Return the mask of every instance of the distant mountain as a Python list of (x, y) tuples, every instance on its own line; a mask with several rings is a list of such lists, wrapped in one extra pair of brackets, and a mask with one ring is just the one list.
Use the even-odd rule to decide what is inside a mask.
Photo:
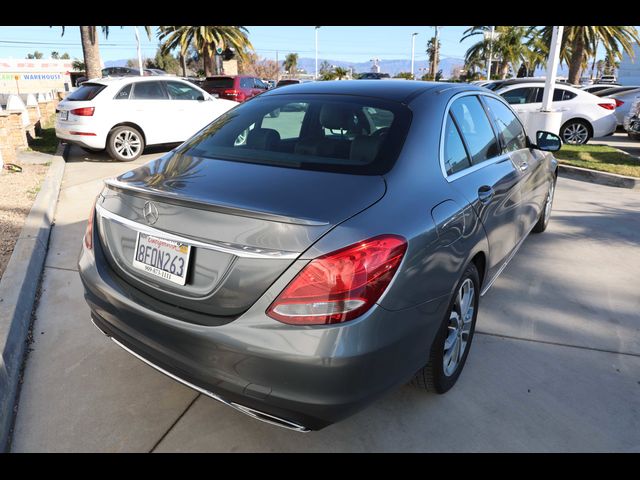
[(105, 61), (104, 64), (105, 68), (112, 67), (123, 67), (127, 66), (127, 63), (128, 59), (121, 59), (117, 60)]
[[(398, 73), (410, 71), (411, 64), (410, 60), (400, 59), (391, 59), (387, 60), (379, 60), (380, 71), (384, 73), (389, 73), (392, 77)], [(352, 62), (327, 59), (318, 59), (319, 66), (324, 60), (330, 64), (348, 69), (352, 67), (356, 73), (362, 73), (371, 71), (372, 62)], [(451, 75), (451, 71), (457, 66), (463, 66), (464, 62), (462, 58), (449, 57), (441, 59), (438, 69), (443, 69), (443, 75), (446, 79)], [(315, 58), (300, 58), (298, 61), (298, 67), (303, 69), (312, 74), (315, 72)], [(426, 60), (416, 60), (414, 64), (414, 72), (417, 77), (421, 77), (429, 69), (429, 62)]]

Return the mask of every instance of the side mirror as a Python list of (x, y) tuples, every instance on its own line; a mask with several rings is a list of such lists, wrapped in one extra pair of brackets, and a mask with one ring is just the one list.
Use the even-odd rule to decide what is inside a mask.
[(533, 147), (543, 151), (555, 152), (560, 150), (562, 146), (562, 142), (559, 136), (550, 132), (544, 131), (537, 131), (536, 136), (536, 143)]

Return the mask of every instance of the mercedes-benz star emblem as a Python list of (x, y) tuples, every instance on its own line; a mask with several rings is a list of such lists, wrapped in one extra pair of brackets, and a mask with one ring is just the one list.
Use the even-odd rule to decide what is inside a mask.
[(156, 223), (159, 217), (158, 210), (156, 206), (153, 202), (147, 201), (144, 206), (143, 210), (143, 214), (145, 218), (149, 225), (152, 225)]

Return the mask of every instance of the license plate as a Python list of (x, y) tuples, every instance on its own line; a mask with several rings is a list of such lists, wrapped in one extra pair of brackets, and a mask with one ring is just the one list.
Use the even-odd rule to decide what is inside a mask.
[(138, 233), (133, 262), (134, 267), (150, 274), (164, 279), (180, 285), (185, 285), (190, 255), (191, 246), (177, 242), (156, 237), (142, 233)]
[(59, 114), (59, 118), (62, 120), (68, 120), (68, 111), (60, 111)]

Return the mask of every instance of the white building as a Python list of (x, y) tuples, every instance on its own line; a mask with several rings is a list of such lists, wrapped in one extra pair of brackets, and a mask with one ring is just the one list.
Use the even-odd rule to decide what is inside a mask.
[(634, 44), (634, 58), (631, 58), (625, 51), (618, 70), (618, 82), (622, 85), (640, 85), (640, 47), (638, 44)]

